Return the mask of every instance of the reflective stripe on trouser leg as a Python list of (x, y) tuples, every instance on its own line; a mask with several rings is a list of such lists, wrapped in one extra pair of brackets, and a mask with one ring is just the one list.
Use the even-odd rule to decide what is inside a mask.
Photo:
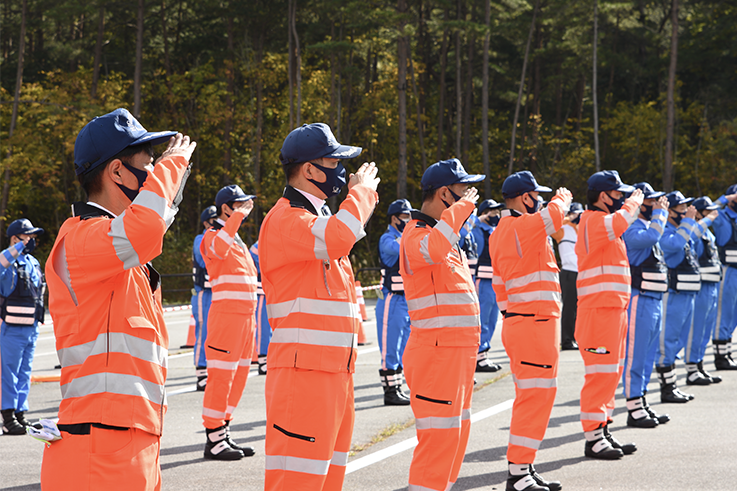
[[(579, 308), (577, 314), (576, 335), (586, 371), (585, 379), (580, 398), (580, 417), (584, 432), (592, 431), (608, 421), (610, 408), (618, 383), (621, 371), (620, 354), (627, 325), (627, 314), (624, 308), (605, 308), (583, 309)], [(604, 353), (587, 352), (598, 349)]]
[(694, 302), (694, 309), (690, 328), (682, 333), (681, 342), (685, 349), (684, 361), (687, 363), (700, 363), (703, 359), (706, 345), (711, 338), (711, 331), (713, 330), (716, 316), (716, 307), (718, 296), (719, 283), (702, 282), (700, 291), (696, 294)]
[(683, 331), (690, 328), (694, 307), (695, 293), (691, 292), (687, 293), (681, 293), (670, 291), (663, 298), (664, 305), (663, 320), (663, 329), (660, 334), (657, 364), (659, 366), (668, 366), (674, 364), (676, 356), (683, 346), (681, 344), (681, 338)]
[(206, 359), (205, 344), (207, 336), (207, 323), (212, 297), (212, 292), (208, 289), (197, 292), (192, 298), (192, 312), (195, 319), (195, 335), (194, 358), (195, 366), (206, 366)]
[[(207, 368), (208, 380), (203, 400), (203, 423), (206, 428), (213, 429), (224, 425), (229, 413), (228, 407), (233, 384), (247, 344), (252, 350), (254, 337), (253, 324), (253, 314), (241, 314), (222, 311), (228, 308), (224, 305), (213, 305), (210, 311), (208, 322), (208, 336), (206, 340)], [(246, 378), (248, 367), (244, 367), (246, 371)]]
[(724, 266), (724, 277), (722, 281), (719, 295), (717, 321), (714, 339), (725, 341), (731, 340), (734, 331), (737, 324), (737, 268)]
[(499, 317), (499, 309), (497, 305), (495, 292), (494, 292), (491, 279), (486, 279), (478, 278), (476, 281), (477, 291), (479, 299), (480, 308), (481, 324), (480, 342), (479, 351), (481, 352), (489, 349), (491, 340)]
[(406, 300), (404, 296), (385, 291), (383, 300), (378, 301), (376, 307), (377, 332), (382, 360), (382, 370), (395, 370), (403, 365), (401, 356), (410, 331), (410, 322)]
[(643, 395), (652, 372), (655, 354), (661, 326), (662, 306), (662, 299), (644, 295), (634, 290), (628, 309), (628, 325), (626, 337), (625, 363), (622, 381), (625, 398), (639, 397)]
[(253, 314), (246, 315), (246, 334), (245, 336), (246, 342), (243, 349), (231, 388), (228, 399), (228, 404), (226, 412), (226, 420), (231, 420), (233, 411), (237, 408), (239, 402), (243, 394), (249, 374), (251, 362), (250, 356), (253, 351), (254, 347), (252, 343), (255, 339), (253, 333), (255, 330), (255, 319)]
[(296, 489), (311, 489), (329, 491), (339, 491), (342, 486), (354, 422), (353, 375), (349, 373), (336, 373), (290, 368), (270, 368), (266, 381), (265, 397), (267, 414), (265, 491), (290, 491)]
[[(470, 408), (477, 349), (477, 345), (467, 347), (431, 346), (418, 344), (411, 333), (404, 356), (404, 370), (408, 385), (412, 390), (411, 405), (416, 421), (418, 444), (414, 451), (409, 476), (410, 488), (420, 486), (434, 490), (445, 490), (450, 482), (454, 482), (463, 460), (470, 430)], [(447, 370), (451, 365), (455, 370)]]
[(557, 391), (557, 374), (559, 354), (560, 330), (559, 318), (525, 317), (519, 316), (503, 320), (502, 340), (510, 360), (510, 368), (513, 374), (515, 383), (515, 399), (512, 411), (507, 459), (511, 463), (530, 463), (534, 462), (537, 451), (546, 431)]

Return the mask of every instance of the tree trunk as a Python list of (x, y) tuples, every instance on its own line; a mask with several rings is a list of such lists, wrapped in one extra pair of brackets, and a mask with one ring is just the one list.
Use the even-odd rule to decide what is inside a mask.
[(98, 27), (94, 58), (93, 79), (90, 94), (91, 99), (95, 99), (98, 86), (100, 67), (102, 55), (102, 48), (104, 33), (104, 21), (105, 11), (104, 4), (101, 3), (98, 10)]
[(598, 103), (597, 94), (597, 56), (598, 34), (598, 0), (594, 0), (594, 27), (593, 50), (593, 67), (592, 86), (593, 108), (594, 130), (595, 163), (595, 167), (597, 172), (601, 170), (599, 139)]
[(292, 25), (293, 9), (294, 9), (293, 4), (296, 0), (289, 0), (288, 3), (288, 51), (288, 74), (289, 96), (289, 132), (295, 128), (294, 121), (294, 46)]
[(583, 109), (585, 88), (585, 84), (586, 78), (584, 74), (580, 74), (577, 86), (577, 95), (576, 118), (576, 133), (580, 134), (581, 128), (581, 124), (583, 117)]
[[(226, 26), (227, 46), (227, 59), (225, 63), (227, 85), (225, 98), (227, 111), (225, 118), (223, 136), (224, 150), (223, 167), (224, 171), (222, 179), (222, 185), (230, 185), (232, 181), (230, 174), (232, 166), (232, 135), (234, 127), (234, 114), (235, 110), (234, 106), (235, 88), (235, 60), (233, 36), (233, 16), (226, 14), (225, 22)], [(231, 2), (228, 7), (232, 7)]]
[[(261, 154), (263, 134), (263, 83), (261, 75), (263, 58), (264, 30), (263, 26), (257, 41), (256, 48), (256, 61), (257, 65), (256, 84), (256, 133), (253, 151), (253, 166), (255, 193), (259, 197), (261, 190)], [(260, 206), (257, 199), (254, 203), (255, 207), (255, 211), (256, 226), (258, 227), (261, 221)]]
[(22, 0), (21, 22), (18, 49), (18, 59), (15, 91), (8, 137), (8, 147), (5, 166), (2, 192), (2, 196), (0, 200), (0, 243), (3, 242), (6, 227), (5, 225), (11, 175), (12, 139), (17, 120), (20, 95), (23, 79), (23, 72), (26, 29), (27, 0)]
[(142, 63), (143, 37), (144, 24), (145, 6), (145, 0), (138, 0), (137, 30), (136, 43), (136, 53), (134, 77), (134, 99), (133, 116), (140, 119), (141, 111), (141, 85)]
[[(328, 122), (331, 129), (334, 128), (335, 118), (335, 110), (336, 106), (335, 101), (336, 84), (335, 80), (336, 76), (336, 62), (335, 49), (333, 48), (330, 53), (330, 110), (328, 118)], [(331, 42), (335, 43), (335, 22), (331, 20)], [(370, 47), (369, 52), (370, 54)]]
[(490, 36), (490, 0), (485, 0), (485, 18), (486, 32), (484, 37), (482, 79), (482, 133), (483, 171), (486, 176), (485, 183), (485, 199), (491, 199), (491, 182), (490, 175), (488, 127), (489, 80), (489, 58)]
[(511, 142), (510, 153), (510, 157), (508, 165), (508, 174), (512, 174), (514, 165), (514, 158), (516, 139), (516, 131), (519, 118), (520, 106), (525, 84), (527, 65), (532, 37), (533, 37), (540, 0), (536, 0), (526, 46), (519, 89), (513, 122)]
[[(461, 64), (462, 60), (461, 49), (461, 30), (459, 26), (456, 31), (455, 55), (456, 67), (456, 81), (455, 85), (456, 93), (456, 127), (455, 150), (455, 157), (461, 159), (461, 153), (462, 121), (462, 110), (463, 106), (462, 101), (462, 87)], [(459, 22), (462, 18), (462, 0), (457, 0), (457, 19)]]
[(408, 49), (408, 39), (404, 32), (406, 22), (404, 16), (407, 10), (407, 0), (398, 0), (397, 7), (400, 18), (398, 29), (399, 33), (398, 42), (398, 121), (399, 128), (398, 155), (397, 198), (401, 199), (406, 197), (407, 177), (407, 145), (406, 122), (407, 111), (406, 108), (407, 65)]
[[(448, 28), (444, 27), (443, 36), (441, 46), (440, 75), (439, 99), (438, 118), (438, 130), (436, 160), (440, 160), (442, 158), (443, 150), (443, 143), (445, 102), (446, 82), (447, 59), (449, 40), (449, 35)], [(444, 20), (447, 22), (449, 18), (448, 8), (445, 9)]]
[(296, 20), (297, 0), (292, 0), (293, 9), (291, 25), (295, 54), (295, 79), (297, 95), (296, 108), (295, 112), (296, 116), (296, 127), (301, 126), (301, 58), (299, 37), (296, 28)]
[[(539, 54), (535, 56), (533, 75), (533, 89), (532, 128), (531, 145), (529, 157), (529, 168), (533, 174), (537, 172), (537, 153), (540, 122), (541, 124), (540, 111), (541, 83), (542, 79), (541, 74), (541, 58)], [(538, 26), (536, 29), (536, 46), (539, 51), (543, 46), (543, 36), (542, 29)]]
[(167, 80), (167, 86), (171, 89), (171, 71), (170, 56), (168, 35), (167, 30), (167, 26), (166, 9), (165, 0), (162, 0), (161, 9), (161, 21), (164, 52), (164, 66), (166, 74)]
[(671, 51), (667, 91), (667, 117), (665, 151), (663, 178), (663, 188), (666, 192), (670, 192), (673, 187), (674, 176), (673, 172), (674, 150), (675, 104), (674, 98), (676, 74), (678, 45), (678, 0), (672, 0), (672, 14), (671, 21), (672, 25), (671, 46)]
[[(462, 152), (462, 162), (467, 166), (469, 157), (471, 130), (471, 120), (473, 97), (473, 51), (475, 39), (472, 29), (468, 34), (468, 44), (466, 82), (464, 113), (463, 147)], [(471, 20), (472, 22), (474, 17), (472, 14)]]
[(427, 167), (427, 158), (424, 140), (424, 130), (422, 116), (422, 106), (417, 87), (411, 54), (409, 57), (409, 70), (413, 93), (416, 103), (416, 113), (418, 134), (420, 149), (423, 174)]

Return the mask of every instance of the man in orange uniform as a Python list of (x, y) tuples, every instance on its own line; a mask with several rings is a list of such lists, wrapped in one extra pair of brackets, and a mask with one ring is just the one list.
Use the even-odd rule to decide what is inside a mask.
[(208, 317), (208, 330), (205, 346), (207, 365), (207, 383), (203, 400), (203, 424), (206, 430), (205, 458), (216, 460), (236, 460), (256, 454), (253, 448), (238, 446), (230, 439), (229, 426), (233, 413), (239, 402), (246, 384), (250, 367), (254, 340), (257, 273), (248, 248), (237, 233), (239, 228), (253, 208), (253, 195), (246, 195), (238, 185), (231, 185), (222, 188), (216, 195), (217, 219), (211, 228), (206, 231), (200, 245), (200, 251), (205, 261), (212, 288), (212, 301)]
[(159, 490), (161, 486), (159, 452), (166, 401), (165, 388), (168, 339), (161, 303), (160, 277), (149, 262), (161, 253), (164, 234), (174, 220), (189, 171), (188, 163), (195, 146), (188, 137), (177, 134), (154, 167), (151, 146), (169, 139), (173, 132), (150, 133), (124, 108), (91, 120), (80, 132), (75, 143), (75, 166), (79, 181), (88, 195), (88, 202), (73, 204), (73, 216), (64, 222), (46, 264), (51, 315), (53, 319), (57, 351), (62, 367), (58, 428), (62, 437), (45, 450), (41, 472), (42, 490)]
[(265, 391), (267, 412), (265, 489), (269, 491), (338, 490), (342, 488), (355, 417), (353, 379), (355, 368), (357, 337), (361, 319), (352, 270), (348, 256), (355, 243), (366, 235), (363, 229), (378, 201), (376, 167), (367, 163), (350, 176), (348, 195), (335, 215), (326, 216), (322, 210), (326, 199), (337, 194), (346, 183), (345, 170), (339, 159), (358, 157), (362, 148), (339, 145), (327, 124), (315, 123), (294, 129), (286, 138), (281, 150), (281, 159), (288, 184), (282, 197), (264, 218), (259, 238), (260, 265), (269, 318), (273, 331), (268, 354), (268, 372)]
[[(636, 451), (635, 444), (620, 444), (607, 430), (613, 414), (615, 392), (623, 371), (627, 322), (627, 307), (629, 303), (631, 279), (626, 247), (622, 235), (636, 219), (644, 198), (643, 191), (622, 183), (617, 171), (600, 171), (589, 177), (587, 194), (588, 208), (581, 216), (575, 250), (578, 260), (577, 292), (578, 296), (578, 310), (575, 333), (586, 369), (585, 381), (580, 396), (580, 417), (586, 439), (585, 456), (593, 458), (611, 460)], [(631, 197), (624, 201), (624, 192), (632, 192)]]
[(457, 479), (465, 452), (470, 430), (470, 414), (474, 374), (480, 334), (480, 306), (466, 257), (458, 245), (461, 228), (474, 210), (478, 196), (475, 188), (469, 188), (469, 184), (483, 181), (485, 175), (469, 175), (456, 158), (432, 164), (424, 173), (421, 182), (423, 193), (421, 211), (413, 211), (401, 239), (399, 261), (410, 318), (410, 335), (403, 357), (406, 379), (412, 393), (411, 405), (416, 421), (418, 444), (414, 452), (409, 477), (409, 491), (449, 490)]
[(538, 449), (547, 428), (557, 389), (557, 376), (561, 296), (556, 259), (548, 237), (560, 229), (571, 204), (572, 194), (565, 188), (558, 189), (546, 208), (540, 211), (539, 193), (552, 191), (549, 187), (540, 186), (530, 171), (522, 171), (511, 175), (504, 182), (502, 191), (506, 206), (496, 231), (491, 236), (489, 245), (491, 260), (494, 265), (493, 283), (500, 309), (504, 315), (502, 340), (509, 357), (515, 384), (515, 399), (513, 407), (507, 456), (508, 462), (508, 475), (506, 489), (510, 491), (537, 491), (562, 489), (558, 481), (545, 481), (535, 471), (533, 464)]

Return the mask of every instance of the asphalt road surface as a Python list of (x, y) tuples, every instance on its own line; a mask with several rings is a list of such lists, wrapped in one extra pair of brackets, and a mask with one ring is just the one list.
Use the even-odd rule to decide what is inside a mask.
[[(583, 380), (583, 364), (578, 352), (561, 352), (557, 395), (546, 437), (537, 456), (536, 469), (547, 478), (561, 481), (565, 490), (737, 490), (737, 372), (718, 372), (725, 380), (719, 385), (685, 388), (685, 368), (678, 362), (679, 386), (697, 397), (685, 405), (660, 404), (657, 382), (651, 383), (649, 401), (659, 413), (669, 413), (673, 421), (653, 429), (627, 429), (623, 397), (618, 392), (613, 433), (622, 442), (636, 442), (639, 451), (616, 462), (596, 461), (583, 457), (584, 441), (579, 419), (578, 399)], [(168, 312), (165, 316), (171, 339), (168, 382), (169, 408), (165, 420), (161, 457), (164, 490), (254, 490), (263, 489), (265, 419), (264, 376), (258, 376), (254, 367), (231, 427), (235, 441), (256, 447), (256, 456), (235, 462), (219, 462), (203, 460), (205, 436), (201, 421), (202, 393), (194, 391), (195, 377), (191, 350), (178, 349), (186, 340), (190, 311)], [(380, 360), (376, 338), (373, 302), (367, 299), (369, 318), (364, 324), (370, 344), (360, 347), (355, 378), (356, 420), (353, 437), (354, 450), (349, 460), (344, 490), (405, 490), (416, 435), (410, 407), (385, 407), (378, 375)], [(501, 323), (492, 341), (493, 359), (505, 368), (494, 374), (477, 374), (477, 389), (474, 395), (471, 435), (463, 466), (454, 490), (503, 490), (506, 477), (506, 448), (514, 389), (500, 337)], [(40, 468), (44, 444), (26, 436), (1, 436), (0, 441), (0, 490), (40, 490)], [(56, 418), (60, 396), (58, 382), (34, 383), (31, 389), (29, 419)], [(42, 327), (34, 364), (34, 375), (43, 376), (57, 374), (53, 332), (49, 325)], [(707, 370), (714, 366), (711, 346), (706, 357)]]

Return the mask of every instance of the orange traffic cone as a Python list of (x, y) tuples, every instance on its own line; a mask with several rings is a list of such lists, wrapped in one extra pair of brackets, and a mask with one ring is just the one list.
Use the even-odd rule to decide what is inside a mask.
[[(355, 286), (357, 299), (359, 306), (362, 319), (364, 322), (368, 319), (366, 310), (364, 297), (362, 291), (361, 284), (359, 281), (355, 281)], [(365, 345), (367, 342), (365, 331), (362, 322), (359, 327), (357, 342), (359, 346)]]
[(190, 318), (188, 334), (186, 344), (179, 347), (183, 349), (186, 348), (193, 348), (195, 344), (196, 340), (195, 333), (195, 319), (192, 313)]

